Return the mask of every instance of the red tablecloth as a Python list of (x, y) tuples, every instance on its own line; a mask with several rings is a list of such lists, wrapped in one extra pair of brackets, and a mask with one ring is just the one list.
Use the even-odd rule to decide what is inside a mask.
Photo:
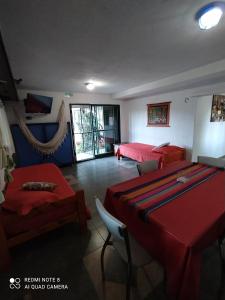
[(105, 206), (107, 210), (127, 225), (129, 230), (140, 243), (143, 247), (147, 249), (152, 256), (159, 260), (165, 269), (167, 281), (167, 292), (171, 296), (181, 300), (195, 300), (199, 299), (200, 268), (201, 264), (201, 255), (203, 250), (217, 239), (225, 231), (225, 172), (222, 171), (206, 181), (181, 195), (171, 202), (159, 208), (151, 213), (149, 222), (145, 222), (139, 217), (137, 209), (120, 200), (119, 193), (151, 180), (170, 174), (183, 166), (187, 166), (191, 163), (185, 162), (176, 162), (168, 167), (122, 183), (108, 188), (105, 200)]

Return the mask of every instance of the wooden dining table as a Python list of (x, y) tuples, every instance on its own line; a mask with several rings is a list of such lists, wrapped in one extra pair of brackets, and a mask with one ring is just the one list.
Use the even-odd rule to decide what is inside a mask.
[(183, 300), (196, 300), (200, 299), (200, 276), (202, 252), (224, 234), (225, 230), (225, 171), (217, 168), (212, 168), (208, 166), (182, 161), (184, 162), (176, 162), (163, 169), (151, 172), (145, 175), (112, 186), (107, 189), (104, 205), (109, 212), (127, 225), (129, 231), (142, 246), (149, 252), (151, 256), (159, 261), (164, 268), (166, 276), (166, 288), (169, 298)]

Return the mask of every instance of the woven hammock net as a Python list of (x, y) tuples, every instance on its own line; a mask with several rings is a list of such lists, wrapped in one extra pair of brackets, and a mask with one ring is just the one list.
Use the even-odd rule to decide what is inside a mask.
[(67, 125), (65, 113), (65, 104), (63, 100), (59, 110), (58, 116), (58, 120), (59, 126), (57, 131), (51, 140), (46, 143), (43, 143), (36, 139), (33, 135), (31, 131), (30, 131), (22, 117), (14, 110), (15, 114), (17, 117), (19, 126), (24, 135), (30, 144), (38, 151), (46, 155), (49, 155), (54, 153), (59, 147), (63, 142), (67, 134)]

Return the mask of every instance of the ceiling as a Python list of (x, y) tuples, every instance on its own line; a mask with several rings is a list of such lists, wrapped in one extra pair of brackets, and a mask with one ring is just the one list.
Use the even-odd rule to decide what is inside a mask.
[(194, 20), (194, 16), (197, 10), (208, 1), (196, 0), (103, 0), (66, 0), (62, 1), (48, 0), (13, 0), (1, 0), (0, 19), (1, 28), (13, 73), (15, 78), (23, 78), (22, 88), (53, 91), (86, 92), (84, 83), (91, 79), (102, 82), (102, 86), (95, 89), (97, 93), (115, 94), (140, 85), (156, 81), (225, 58), (225, 19), (224, 17), (218, 27), (208, 31), (201, 31)]

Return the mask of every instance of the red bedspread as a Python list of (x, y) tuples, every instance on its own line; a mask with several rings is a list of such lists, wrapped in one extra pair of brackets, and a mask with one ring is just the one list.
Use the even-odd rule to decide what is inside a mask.
[[(29, 213), (34, 207), (38, 207), (46, 203), (50, 203), (68, 198), (74, 197), (75, 193), (66, 180), (63, 176), (61, 172), (58, 167), (53, 164), (44, 164), (38, 165), (14, 169), (12, 173), (14, 180), (8, 184), (7, 189), (5, 195), (6, 200), (3, 204), (2, 207), (8, 210), (16, 212), (21, 215), (25, 215)], [(44, 191), (27, 191), (22, 189), (22, 184), (29, 181), (34, 181), (51, 182), (57, 184), (56, 188), (52, 192)]]
[(137, 187), (145, 185), (146, 183), (156, 181), (163, 176), (167, 177), (177, 170), (184, 167), (188, 167), (191, 164), (187, 162), (176, 162), (165, 168), (111, 187), (107, 191), (105, 202), (105, 207), (115, 216), (127, 225), (130, 231), (139, 242), (149, 251), (152, 256), (156, 258), (161, 262), (165, 269), (167, 280), (167, 291), (170, 296), (180, 300), (195, 300), (199, 299), (199, 288), (201, 256), (202, 251), (217, 239), (225, 231), (225, 191), (224, 187), (225, 171), (219, 171), (206, 181), (200, 184), (180, 195), (175, 199), (150, 213), (147, 222), (140, 217), (139, 208), (134, 205), (129, 205), (129, 201), (124, 201), (123, 194), (129, 190), (134, 193)]
[(120, 145), (118, 149), (116, 155), (117, 153), (118, 157), (122, 156), (130, 158), (139, 162), (141, 162), (149, 160), (157, 160), (159, 163), (159, 168), (161, 168), (172, 162), (185, 159), (185, 150), (186, 149), (175, 146), (170, 145), (154, 150), (155, 146), (139, 143), (131, 143), (127, 144), (124, 144)]
[[(13, 182), (9, 183), (5, 195), (5, 201), (2, 205), (2, 208), (0, 218), (7, 236), (13, 236), (31, 229), (33, 230), (51, 222), (56, 221), (71, 214), (75, 211), (77, 211), (77, 205), (78, 201), (84, 201), (84, 193), (82, 190), (78, 191), (74, 191), (63, 176), (59, 168), (54, 165), (55, 164), (47, 164), (35, 165), (33, 166), (20, 168), (13, 170), (12, 174), (14, 178)], [(28, 181), (43, 181), (56, 183), (57, 185), (53, 192), (41, 191), (26, 191), (22, 189), (22, 184)], [(86, 218), (90, 218), (90, 212), (86, 207), (86, 212), (84, 210), (84, 215), (86, 214)]]

